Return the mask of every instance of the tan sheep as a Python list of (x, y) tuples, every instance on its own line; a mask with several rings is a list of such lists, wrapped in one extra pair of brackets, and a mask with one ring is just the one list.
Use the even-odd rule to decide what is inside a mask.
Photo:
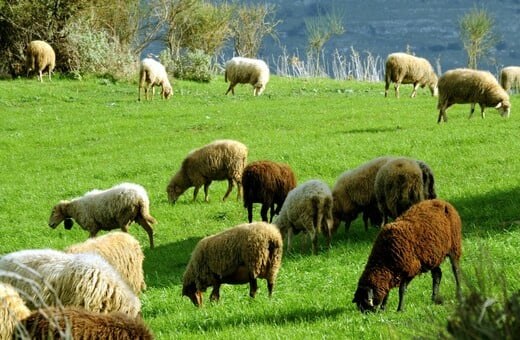
[(146, 58), (141, 61), (139, 73), (139, 89), (138, 100), (141, 101), (141, 89), (144, 88), (145, 95), (145, 99), (148, 100), (149, 99), (148, 94), (150, 87), (152, 91), (152, 101), (155, 94), (155, 86), (161, 86), (161, 97), (164, 99), (168, 99), (173, 93), (172, 87), (169, 80), (165, 67), (157, 61), (151, 58)]
[(27, 78), (32, 70), (33, 71), (38, 72), (38, 79), (41, 83), (43, 81), (42, 76), (42, 72), (47, 68), (49, 79), (51, 81), (51, 74), (55, 67), (55, 62), (56, 58), (55, 53), (52, 47), (47, 43), (43, 41), (39, 40), (34, 40), (29, 43), (26, 48), (25, 52), (27, 73)]
[(453, 104), (460, 104), (471, 103), (471, 109), (469, 117), (470, 119), (474, 112), (477, 102), (481, 109), (481, 117), (485, 119), (484, 109), (487, 107), (493, 107), (501, 111), (502, 116), (509, 117), (511, 105), (508, 94), (499, 84), (496, 79), (490, 72), (460, 68), (458, 69), (450, 70), (446, 72), (440, 77), (438, 85), (439, 89), (439, 95), (437, 109), (439, 110), (438, 123), (442, 121), (447, 122), (446, 110)]
[(91, 238), (95, 237), (100, 230), (111, 230), (119, 228), (124, 232), (128, 232), (129, 225), (134, 221), (143, 227), (149, 236), (150, 248), (154, 248), (153, 235), (153, 226), (156, 222), (155, 218), (150, 215), (149, 208), (150, 205), (148, 196), (145, 189), (139, 185), (131, 183), (122, 183), (109, 189), (103, 190), (93, 190), (80, 197), (69, 200), (63, 200), (53, 207), (49, 221), (49, 226), (54, 229), (63, 221), (66, 229), (71, 229), (73, 224), (73, 218), (83, 229), (88, 231)]
[(16, 329), (19, 322), (29, 316), (31, 312), (27, 307), (16, 289), (8, 283), (0, 282), (0, 339), (11, 339)]
[(247, 163), (248, 149), (244, 144), (234, 140), (217, 140), (198, 149), (191, 151), (182, 162), (181, 167), (171, 179), (167, 187), (168, 200), (174, 203), (189, 187), (194, 187), (193, 200), (195, 202), (200, 187), (204, 185), (205, 201), (209, 201), (208, 189), (212, 181), (228, 180), (228, 188), (223, 198), (224, 201), (228, 198), (235, 184), (238, 188), (237, 200), (242, 197), (242, 173)]
[(328, 250), (330, 247), (330, 237), (332, 225), (332, 194), (328, 185), (320, 180), (309, 180), (298, 186), (289, 192), (282, 207), (279, 215), (274, 224), (279, 228), (283, 238), (287, 235), (287, 251), (291, 251), (291, 246), (293, 234), (297, 234), (302, 231), (302, 250), (306, 242), (306, 233), (310, 235), (312, 242), (312, 250), (313, 254), (317, 254), (317, 233), (322, 232), (326, 239), (326, 245)]
[(105, 314), (97, 313), (75, 307), (66, 307), (64, 308), (47, 308), (34, 311), (26, 318), (22, 321), (21, 325), (26, 329), (26, 333), (27, 338), (36, 339), (59, 339), (63, 338), (78, 339), (101, 339), (124, 340), (149, 340), (153, 339), (153, 335), (140, 316), (132, 317), (122, 313), (116, 312)]
[(134, 237), (127, 233), (123, 232), (112, 232), (105, 235), (95, 238), (88, 239), (87, 241), (73, 245), (65, 249), (65, 253), (95, 253), (103, 257), (121, 276), (138, 296), (146, 287), (144, 279), (143, 267), (144, 255), (139, 243)]
[(500, 83), (506, 92), (507, 91), (514, 89), (518, 90), (520, 87), (520, 67), (518, 66), (510, 66), (508, 67), (504, 67), (500, 72)]
[(234, 96), (234, 87), (239, 83), (244, 84), (251, 84), (254, 88), (254, 96), (258, 96), (262, 94), (269, 80), (270, 74), (269, 68), (263, 60), (240, 57), (235, 57), (225, 63), (225, 82), (231, 82), (226, 92), (226, 96), (231, 91)]
[(376, 221), (378, 226), (380, 224), (379, 211), (378, 211), (374, 185), (376, 176), (380, 168), (394, 157), (382, 156), (371, 160), (353, 169), (343, 172), (337, 180), (332, 190), (333, 202), (333, 208), (332, 212), (334, 221), (332, 231), (336, 232), (342, 220), (345, 222), (345, 231), (349, 230), (351, 222), (356, 219), (359, 213), (363, 213), (363, 217), (365, 229), (367, 232), (369, 219)]
[(203, 294), (208, 287), (212, 286), (211, 301), (217, 301), (221, 298), (219, 291), (221, 284), (242, 284), (249, 283), (250, 289), (250, 297), (254, 298), (257, 291), (257, 278), (267, 279), (268, 292), (271, 297), (278, 272), (282, 262), (283, 244), (281, 234), (276, 226), (263, 222), (239, 225), (203, 239), (196, 245), (183, 277), (183, 285), (182, 294), (189, 297), (196, 306), (201, 306), (203, 301)]
[(395, 94), (398, 99), (399, 97), (399, 88), (401, 84), (413, 84), (413, 90), (410, 97), (415, 97), (417, 90), (419, 86), (423, 87), (428, 86), (433, 96), (437, 96), (437, 83), (438, 79), (429, 61), (423, 58), (416, 57), (406, 53), (393, 53), (387, 56), (385, 71), (385, 97), (388, 97), (388, 90), (391, 82), (395, 82)]

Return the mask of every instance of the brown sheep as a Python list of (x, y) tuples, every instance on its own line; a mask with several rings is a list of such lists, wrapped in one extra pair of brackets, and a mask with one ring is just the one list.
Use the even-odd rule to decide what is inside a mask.
[[(250, 224), (253, 220), (253, 203), (261, 203), (262, 205), (260, 214), (263, 221), (272, 223), (274, 215), (279, 214), (281, 208), (289, 191), (295, 188), (297, 183), (296, 177), (292, 169), (289, 165), (266, 160), (249, 163), (244, 170), (242, 177), (243, 188), (244, 192), (243, 196), (244, 206), (248, 212), (248, 220)], [(270, 217), (268, 221), (267, 217), (267, 213), (270, 209)]]
[(257, 278), (267, 279), (268, 292), (271, 297), (278, 272), (281, 265), (283, 250), (283, 243), (281, 235), (276, 226), (263, 222), (239, 225), (214, 235), (206, 237), (198, 243), (192, 254), (183, 277), (183, 284), (182, 295), (190, 298), (194, 305), (202, 306), (203, 294), (209, 286), (213, 286), (210, 301), (217, 301), (221, 298), (219, 291), (221, 284), (242, 284), (249, 283), (250, 289), (250, 297), (254, 298), (257, 291)]
[[(153, 339), (153, 335), (140, 317), (131, 317), (123, 313), (117, 312), (103, 314), (89, 311), (75, 307), (58, 308), (51, 308), (41, 309), (34, 311), (25, 319), (21, 323), (26, 330), (30, 339), (100, 339), (129, 340), (140, 339), (142, 340)], [(24, 338), (23, 334), (19, 334)]]
[(376, 176), (375, 183), (375, 192), (379, 210), (382, 215), (382, 226), (388, 222), (388, 217), (395, 219), (408, 209), (412, 205), (426, 199), (432, 199), (436, 198), (433, 173), (430, 167), (424, 162), (409, 158), (401, 157), (390, 161), (380, 168)]
[(27, 46), (25, 51), (26, 59), (27, 77), (31, 71), (38, 72), (38, 79), (41, 83), (43, 81), (42, 77), (42, 73), (46, 68), (48, 71), (49, 80), (51, 80), (51, 74), (54, 69), (55, 65), (55, 53), (52, 47), (48, 43), (39, 40), (35, 40), (30, 42)]
[(183, 161), (181, 167), (178, 171), (171, 179), (167, 187), (168, 200), (173, 203), (189, 188), (194, 186), (193, 201), (195, 201), (200, 187), (204, 185), (205, 198), (205, 202), (209, 201), (208, 189), (212, 181), (228, 180), (228, 188), (222, 200), (227, 200), (236, 182), (238, 189), (237, 199), (240, 199), (242, 188), (242, 173), (247, 163), (248, 149), (244, 144), (234, 140), (217, 140), (213, 142), (190, 152)]
[(363, 213), (364, 226), (366, 231), (368, 230), (368, 224), (369, 220), (376, 223), (379, 227), (381, 219), (378, 215), (380, 215), (378, 210), (374, 187), (375, 180), (377, 173), (381, 167), (394, 157), (382, 156), (371, 160), (353, 169), (343, 172), (337, 180), (332, 190), (333, 202), (333, 224), (332, 231), (336, 232), (342, 220), (345, 222), (345, 231), (349, 230), (351, 222), (356, 219), (359, 213)]
[(362, 312), (375, 311), (378, 306), (385, 309), (390, 289), (399, 286), (399, 300), (398, 311), (403, 310), (403, 298), (409, 282), (419, 274), (431, 271), (433, 282), (432, 300), (436, 303), (442, 303), (442, 299), (439, 295), (439, 288), (442, 275), (440, 266), (449, 256), (455, 278), (457, 297), (461, 298), (459, 261), (461, 256), (461, 220), (459, 214), (452, 205), (445, 201), (436, 199), (425, 200), (414, 205), (395, 221), (384, 226), (379, 233), (375, 241), (364, 270), (359, 280), (353, 301)]

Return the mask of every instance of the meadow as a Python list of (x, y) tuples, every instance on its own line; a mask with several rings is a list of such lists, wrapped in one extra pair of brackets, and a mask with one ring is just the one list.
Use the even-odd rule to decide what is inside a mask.
[[(398, 290), (391, 291), (386, 311), (362, 315), (351, 301), (377, 231), (376, 227), (364, 232), (361, 219), (356, 220), (347, 234), (342, 227), (334, 236), (331, 250), (321, 248), (317, 257), (301, 250), (297, 243), (292, 254), (285, 254), (272, 299), (268, 299), (265, 280), (260, 280), (256, 300), (248, 298), (248, 285), (222, 286), (220, 303), (210, 303), (207, 291), (203, 308), (195, 308), (188, 298), (181, 296), (182, 276), (194, 245), (203, 237), (247, 221), (247, 212), (234, 190), (229, 201), (221, 201), (227, 182), (214, 182), (210, 187), (210, 203), (204, 203), (200, 193), (196, 202), (192, 202), (193, 189), (189, 189), (174, 206), (167, 201), (166, 186), (188, 152), (217, 139), (227, 138), (241, 141), (249, 147), (249, 161), (267, 159), (290, 164), (300, 182), (316, 178), (333, 185), (342, 172), (381, 155), (407, 156), (423, 160), (435, 171), (437, 196), (452, 203), (460, 213), (463, 223), (463, 252), (461, 267), (464, 274), (463, 290), (467, 293), (469, 285), (482, 284), (499, 297), (503, 290), (509, 294), (520, 289), (520, 258), (516, 257), (520, 236), (519, 217), (520, 181), (520, 96), (511, 95), (512, 115), (507, 120), (489, 108), (483, 121), (478, 110), (472, 119), (468, 119), (469, 105), (457, 105), (447, 110), (449, 123), (437, 124), (437, 100), (425, 89), (420, 90), (416, 98), (408, 98), (412, 86), (401, 86), (401, 99), (383, 96), (385, 84), (323, 79), (304, 79), (273, 77), (262, 97), (253, 97), (251, 86), (236, 86), (236, 96), (224, 96), (227, 86), (221, 76), (207, 84), (174, 80), (174, 96), (167, 101), (137, 102), (137, 83), (115, 83), (107, 79), (91, 78), (80, 81), (57, 77), (39, 84), (35, 79), (0, 80), (0, 254), (31, 248), (62, 248), (87, 239), (88, 233), (76, 225), (69, 232), (61, 226), (52, 231), (47, 225), (51, 209), (59, 200), (77, 197), (95, 188), (102, 189), (121, 182), (137, 182), (147, 189), (151, 202), (151, 214), (159, 221), (155, 228), (155, 249), (149, 249), (147, 234), (137, 225), (132, 225), (129, 232), (142, 243), (145, 254), (144, 270), (148, 288), (142, 295), (142, 315), (157, 339), (238, 338), (292, 339), (339, 338), (365, 339), (438, 338), (456, 307), (454, 278), (448, 260), (444, 263), (441, 291), (446, 303), (435, 306), (431, 301), (431, 275), (418, 276), (409, 284), (403, 312), (397, 312)], [(259, 219), (259, 206), (255, 206), (255, 219)]]

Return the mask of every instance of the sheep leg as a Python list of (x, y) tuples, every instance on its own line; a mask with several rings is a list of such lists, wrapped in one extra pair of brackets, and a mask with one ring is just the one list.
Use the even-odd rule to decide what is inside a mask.
[(267, 284), (268, 290), (268, 294), (269, 298), (271, 298), (274, 286), (274, 283), (272, 281), (268, 280)]
[(225, 201), (229, 196), (232, 191), (234, 186), (234, 182), (233, 179), (228, 179), (228, 188), (223, 198), (223, 201)]
[(247, 205), (248, 216), (248, 220), (250, 224), (251, 223), (253, 219), (253, 204), (251, 203)]
[(138, 216), (136, 219), (136, 222), (143, 227), (143, 229), (147, 232), (149, 239), (150, 244), (150, 248), (153, 249), (154, 248), (154, 244), (153, 235), (154, 234), (152, 225), (142, 216)]
[(388, 92), (390, 84), (390, 81), (389, 80), (385, 80), (385, 95), (383, 96), (388, 97)]
[(292, 246), (293, 233), (293, 229), (291, 228), (289, 228), (287, 235), (287, 252), (291, 252)]
[(414, 98), (416, 95), (417, 90), (419, 86), (419, 83), (414, 83), (413, 86), (413, 90), (411, 94), (411, 98)]
[(210, 297), (210, 301), (214, 302), (215, 301), (219, 301), (220, 299), (220, 288), (221, 284), (222, 283), (218, 282), (214, 284), (213, 287)]
[(204, 184), (205, 201), (205, 202), (209, 202), (209, 192), (208, 194), (210, 183), (211, 185), (211, 181), (208, 182)]
[(396, 82), (394, 86), (395, 90), (395, 95), (398, 99), (399, 97), (399, 92), (400, 82)]
[(250, 292), (249, 294), (251, 298), (255, 298), (257, 291), (258, 287), (256, 278), (253, 278), (251, 275), (250, 277), (249, 283), (250, 285)]
[(448, 255), (450, 259), (452, 270), (455, 278), (456, 286), (456, 290), (457, 298), (462, 301), (462, 293), (460, 283), (460, 270), (459, 263), (452, 251)]
[[(269, 205), (267, 204), (262, 204), (261, 211), (261, 215), (262, 221), (266, 222), (268, 221), (267, 216), (267, 212), (269, 208)], [(272, 220), (272, 213), (271, 214), (271, 222)], [(272, 208), (271, 207), (271, 212), (272, 212)]]
[(439, 295), (439, 289), (442, 276), (442, 272), (440, 267), (436, 267), (431, 270), (432, 280), (432, 301), (436, 304), (441, 304), (443, 303), (443, 299)]
[(235, 95), (234, 90), (235, 85), (236, 87), (236, 83), (230, 83), (230, 85), (227, 90), (225, 94), (226, 95), (231, 91), (233, 95)]
[(321, 228), (326, 241), (326, 245), (327, 249), (330, 249), (331, 247), (331, 233), (328, 224), (326, 220), (324, 220), (321, 224), (325, 226)]
[(310, 235), (312, 242), (312, 251), (314, 255), (317, 255), (318, 247), (318, 243), (317, 245), (318, 239), (316, 230), (312, 230), (310, 231)]
[(193, 202), (195, 202), (200, 188), (200, 185), (196, 186), (194, 188), (193, 198)]
[(401, 311), (403, 310), (404, 294), (405, 294), (407, 289), (407, 285), (409, 281), (407, 279), (403, 279), (399, 287), (399, 300), (398, 307), (397, 311)]
[(439, 123), (441, 122), (441, 118), (444, 122), (447, 122), (447, 116), (445, 110), (446, 112), (447, 107), (441, 107), (439, 110), (439, 114), (437, 123)]
[(471, 106), (469, 118), (473, 118), (472, 117), (475, 110), (475, 103), (471, 103)]
[(485, 117), (484, 109), (484, 105), (480, 103), (479, 103), (481, 110), (481, 118), (484, 119)]

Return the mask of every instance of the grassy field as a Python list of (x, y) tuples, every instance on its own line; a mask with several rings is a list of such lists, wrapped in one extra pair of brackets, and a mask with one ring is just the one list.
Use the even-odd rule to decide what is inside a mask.
[[(518, 248), (520, 233), (518, 225), (511, 222), (519, 219), (520, 179), (519, 96), (512, 95), (512, 116), (506, 120), (490, 108), (484, 121), (477, 115), (468, 121), (469, 105), (457, 105), (448, 110), (449, 123), (437, 124), (436, 98), (432, 98), (427, 90), (421, 90), (416, 98), (409, 98), (410, 86), (401, 86), (401, 99), (383, 97), (384, 84), (316, 79), (305, 80), (273, 77), (263, 96), (254, 99), (251, 86), (237, 86), (235, 97), (223, 95), (227, 86), (220, 77), (208, 84), (174, 81), (174, 96), (168, 101), (137, 102), (137, 85), (116, 83), (100, 79), (76, 81), (55, 77), (53, 81), (40, 84), (35, 80), (0, 81), (0, 254), (28, 248), (62, 248), (86, 239), (88, 233), (76, 226), (69, 232), (61, 226), (52, 231), (47, 225), (51, 209), (59, 200), (73, 198), (95, 188), (106, 188), (124, 181), (139, 183), (147, 189), (151, 200), (151, 214), (157, 218), (155, 249), (149, 250), (147, 234), (135, 224), (129, 230), (143, 245), (146, 257), (144, 267), (148, 288), (142, 296), (143, 317), (158, 339), (229, 338), (251, 339), (260, 337), (269, 339), (354, 338), (359, 339), (429, 337), (434, 338), (443, 330), (456, 305), (454, 279), (447, 261), (442, 267), (444, 275), (440, 290), (446, 301), (442, 306), (431, 304), (431, 275), (421, 275), (410, 283), (403, 312), (396, 313), (398, 292), (392, 290), (386, 312), (364, 315), (350, 302), (378, 230), (373, 228), (366, 234), (359, 219), (354, 222), (348, 235), (342, 229), (334, 236), (331, 251), (321, 249), (317, 257), (301, 252), (297, 243), (293, 254), (285, 254), (272, 299), (267, 298), (265, 281), (260, 281), (256, 300), (249, 300), (247, 285), (222, 287), (220, 304), (211, 304), (206, 292), (204, 308), (196, 309), (187, 298), (181, 298), (181, 279), (192, 249), (200, 238), (247, 221), (247, 211), (236, 198), (221, 202), (227, 183), (215, 181), (210, 188), (210, 203), (203, 203), (203, 194), (192, 204), (192, 189), (188, 190), (175, 205), (168, 204), (165, 187), (188, 151), (220, 138), (236, 139), (249, 146), (249, 161), (268, 159), (291, 164), (300, 183), (315, 177), (333, 185), (340, 173), (381, 155), (408, 156), (426, 161), (434, 169), (438, 197), (448, 200), (458, 209), (463, 221), (463, 246), (462, 269), (465, 275), (464, 288), (477, 281), (478, 268), (493, 268), (501, 275), (485, 274), (484, 282), (498, 295), (504, 285), (509, 293), (520, 288)], [(259, 207), (255, 207), (255, 218), (259, 220)]]

